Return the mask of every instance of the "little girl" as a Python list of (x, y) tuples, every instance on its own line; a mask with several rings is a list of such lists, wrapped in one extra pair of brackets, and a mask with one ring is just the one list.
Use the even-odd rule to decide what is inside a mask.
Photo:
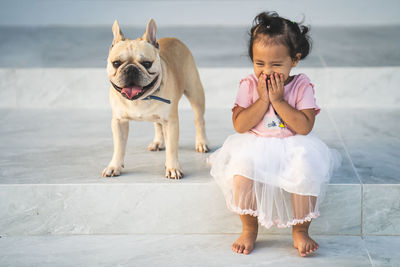
[(309, 236), (308, 231), (312, 219), (319, 217), (319, 208), (324, 190), (324, 186), (328, 183), (333, 170), (340, 165), (340, 156), (335, 150), (331, 150), (311, 132), (315, 121), (315, 117), (320, 111), (315, 99), (313, 85), (305, 74), (290, 76), (290, 70), (310, 53), (310, 39), (307, 33), (309, 28), (283, 18), (273, 11), (272, 13), (260, 13), (254, 20), (249, 43), (249, 55), (253, 63), (254, 73), (241, 80), (232, 116), (234, 129), (239, 132), (228, 137), (223, 146), (210, 156), (211, 174), (223, 191), (227, 206), (232, 211), (239, 214), (243, 227), (242, 235), (232, 244), (232, 250), (238, 253), (248, 254), (253, 250), (258, 231), (258, 222), (267, 229), (274, 225), (281, 227), (292, 227), (294, 246), (303, 257), (317, 250), (319, 245)]

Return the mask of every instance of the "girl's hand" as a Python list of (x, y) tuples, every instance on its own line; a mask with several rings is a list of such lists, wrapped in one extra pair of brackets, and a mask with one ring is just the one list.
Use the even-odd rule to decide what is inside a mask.
[(267, 103), (269, 103), (269, 97), (266, 83), (267, 75), (263, 73), (262, 72), (258, 78), (258, 84), (257, 89), (259, 97), (261, 100)]
[(283, 74), (274, 73), (270, 75), (270, 79), (268, 81), (268, 86), (269, 98), (272, 104), (273, 103), (283, 101), (284, 91), (284, 79)]

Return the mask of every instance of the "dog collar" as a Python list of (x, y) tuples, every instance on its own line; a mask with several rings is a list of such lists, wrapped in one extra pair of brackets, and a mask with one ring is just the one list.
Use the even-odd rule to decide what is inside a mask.
[(170, 104), (170, 100), (165, 99), (157, 96), (151, 95), (150, 95), (145, 98), (141, 100), (150, 100), (152, 99), (160, 101), (165, 103)]
[[(151, 95), (150, 95), (146, 97), (141, 100), (156, 100), (169, 104), (171, 103), (171, 101), (167, 99), (162, 98), (157, 96)], [(122, 88), (119, 87), (112, 82), (110, 81), (112, 85), (117, 91), (121, 92)], [(159, 87), (156, 91), (157, 91), (161, 88)]]

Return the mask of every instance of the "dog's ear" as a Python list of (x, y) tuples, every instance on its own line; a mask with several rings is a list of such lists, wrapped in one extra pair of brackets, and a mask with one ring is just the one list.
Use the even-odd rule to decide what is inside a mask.
[(122, 32), (121, 31), (117, 20), (115, 20), (113, 26), (112, 25), (112, 30), (114, 37), (111, 47), (115, 45), (117, 42), (125, 40), (125, 38)]
[(142, 37), (143, 40), (145, 40), (156, 47), (157, 48), (159, 48), (158, 41), (157, 43), (156, 37), (156, 33), (157, 27), (155, 21), (151, 18), (148, 23), (144, 34)]

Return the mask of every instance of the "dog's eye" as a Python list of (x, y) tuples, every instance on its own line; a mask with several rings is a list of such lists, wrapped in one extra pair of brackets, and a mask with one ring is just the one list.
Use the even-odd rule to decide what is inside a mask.
[(114, 68), (118, 68), (122, 63), (121, 61), (115, 61), (112, 63)]
[(153, 63), (154, 62), (146, 61), (141, 63), (146, 69), (152, 68), (151, 67)]

